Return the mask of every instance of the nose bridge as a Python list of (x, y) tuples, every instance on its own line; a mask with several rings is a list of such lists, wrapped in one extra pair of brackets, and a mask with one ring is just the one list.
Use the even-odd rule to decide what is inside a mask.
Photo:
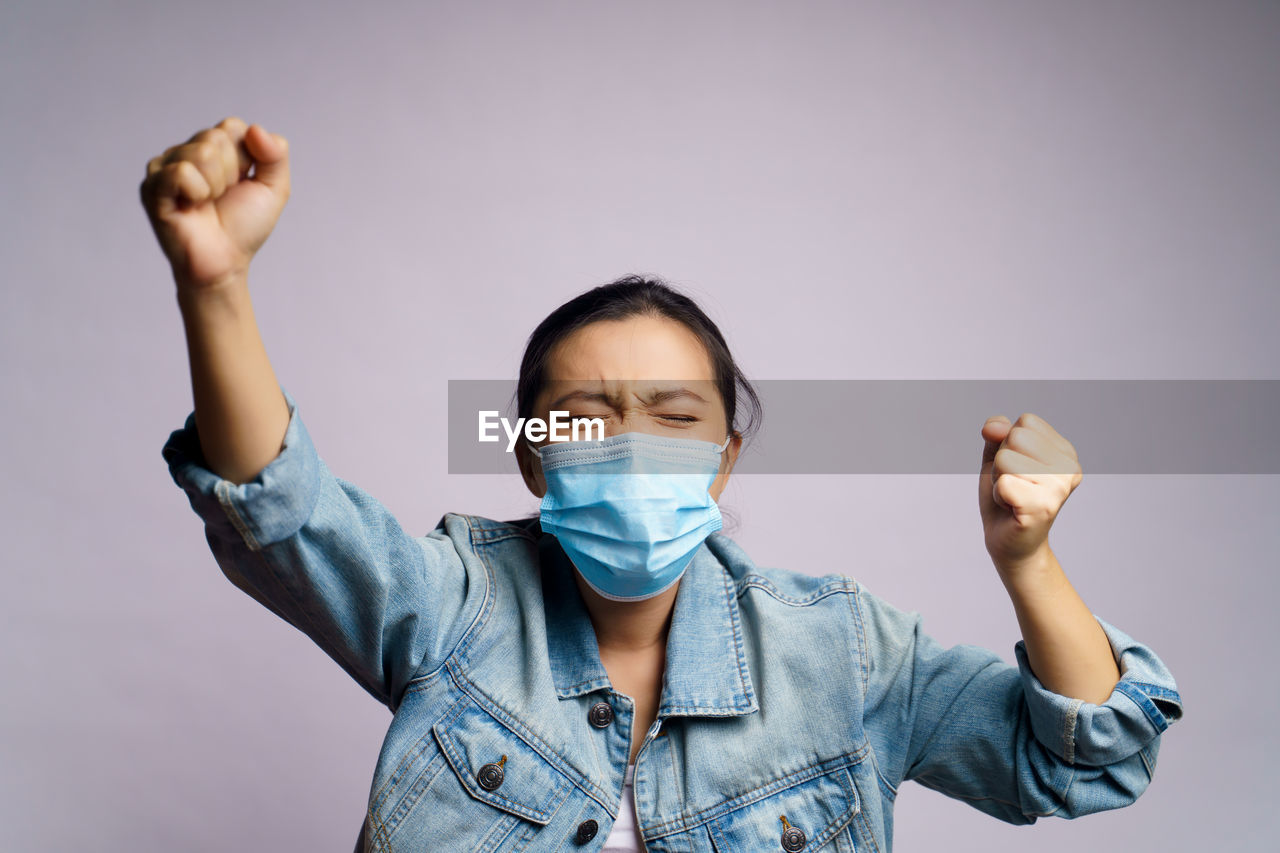
[(623, 402), (623, 408), (618, 414), (617, 425), (610, 434), (618, 434), (636, 431), (643, 432), (646, 422), (643, 416), (643, 405), (632, 398), (625, 398)]

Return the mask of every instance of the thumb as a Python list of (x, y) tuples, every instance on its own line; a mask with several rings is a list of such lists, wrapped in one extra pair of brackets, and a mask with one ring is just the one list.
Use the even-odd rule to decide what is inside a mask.
[(996, 454), (1012, 427), (1012, 423), (1005, 415), (999, 415), (988, 418), (981, 430), (981, 434), (985, 441), (982, 458), (981, 470), (985, 471), (989, 468)]
[(288, 193), (290, 184), (290, 176), (287, 140), (282, 136), (268, 132), (259, 124), (253, 124), (246, 132), (244, 141), (248, 150), (254, 161), (254, 179), (278, 194)]
[(1003, 415), (989, 417), (981, 429), (984, 445), (979, 475), (979, 498), (980, 510), (984, 517), (988, 516), (994, 506), (1004, 506), (1003, 502), (996, 493), (991, 475), (994, 464), (994, 457), (1007, 437), (1012, 427), (1012, 422)]

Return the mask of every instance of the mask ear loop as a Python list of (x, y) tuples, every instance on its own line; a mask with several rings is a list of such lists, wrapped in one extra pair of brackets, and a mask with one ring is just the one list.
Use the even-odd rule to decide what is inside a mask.
[[(726, 448), (731, 441), (733, 436), (731, 432), (717, 448), (717, 453), (723, 453)], [(541, 460), (542, 455), (539, 448), (530, 443), (526, 442), (526, 444), (530, 451)]]

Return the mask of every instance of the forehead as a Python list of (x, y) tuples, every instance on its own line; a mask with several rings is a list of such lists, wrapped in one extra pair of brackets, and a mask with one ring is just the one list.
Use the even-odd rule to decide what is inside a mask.
[(685, 380), (711, 382), (714, 376), (711, 358), (699, 338), (683, 324), (665, 317), (638, 316), (619, 320), (607, 320), (590, 323), (565, 337), (549, 353), (545, 377), (550, 382), (584, 380), (598, 382), (632, 382), (640, 380)]

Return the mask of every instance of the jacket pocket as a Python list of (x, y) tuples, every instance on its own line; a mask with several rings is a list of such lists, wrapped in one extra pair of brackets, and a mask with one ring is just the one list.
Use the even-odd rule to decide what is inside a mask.
[(414, 778), (404, 785), (403, 793), (385, 798), (399, 802), (371, 830), (372, 850), (446, 850), (485, 853), (522, 848), (537, 830), (548, 823), (569, 795), (573, 784), (526, 741), (475, 704), (469, 697), (463, 697), (423, 740), (424, 754)]
[(855, 850), (849, 825), (860, 812), (861, 804), (857, 790), (846, 767), (842, 765), (834, 769), (822, 771), (775, 791), (776, 783), (756, 792), (737, 799), (748, 801), (710, 821), (708, 829), (717, 853), (739, 853), (752, 850), (786, 851), (790, 853), (811, 853), (822, 850), (832, 853), (851, 853)]

